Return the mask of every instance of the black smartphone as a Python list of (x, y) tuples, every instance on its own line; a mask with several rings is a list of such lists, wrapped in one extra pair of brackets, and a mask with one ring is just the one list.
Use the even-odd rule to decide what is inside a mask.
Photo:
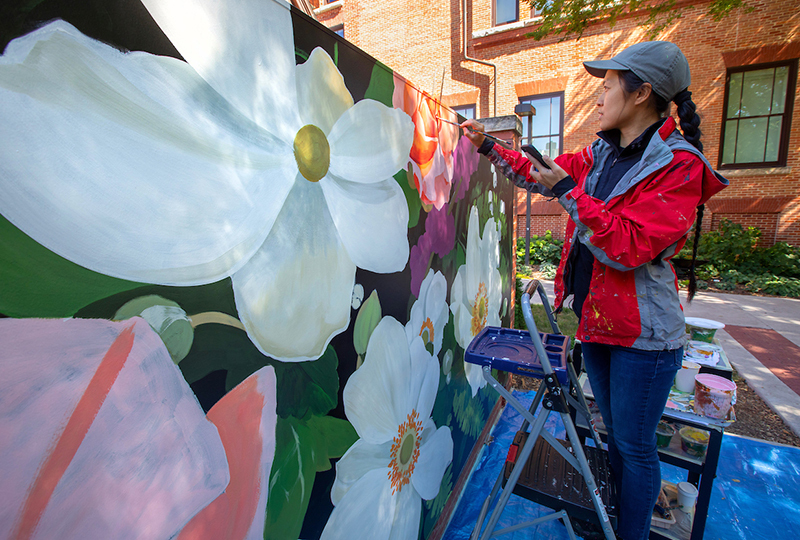
[(545, 163), (541, 154), (534, 146), (530, 145), (523, 145), (521, 148), (525, 153), (529, 154), (541, 163), (544, 168), (549, 169), (551, 168)]

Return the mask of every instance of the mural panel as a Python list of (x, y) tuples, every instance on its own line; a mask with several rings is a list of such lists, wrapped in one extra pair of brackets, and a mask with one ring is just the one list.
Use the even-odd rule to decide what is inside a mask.
[(463, 363), (464, 348), (484, 325), (508, 325), (512, 258), (511, 190), (448, 121), (458, 117), (398, 75), (298, 11), (277, 0), (98, 0), (86, 3), (13, 0), (2, 9), (0, 73), (0, 315), (0, 446), (1, 538), (361, 538), (428, 538), (496, 400), (478, 372)]

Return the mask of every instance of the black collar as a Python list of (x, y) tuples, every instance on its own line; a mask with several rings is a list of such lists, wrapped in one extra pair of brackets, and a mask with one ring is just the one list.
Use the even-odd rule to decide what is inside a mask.
[(607, 142), (611, 147), (615, 156), (630, 155), (642, 153), (654, 135), (666, 121), (667, 117), (664, 117), (655, 122), (626, 147), (620, 147), (621, 130), (615, 129), (598, 132), (597, 136)]

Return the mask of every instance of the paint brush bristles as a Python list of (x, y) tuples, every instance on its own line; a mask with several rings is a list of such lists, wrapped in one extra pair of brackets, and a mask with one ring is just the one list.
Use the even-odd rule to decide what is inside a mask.
[[(512, 146), (512, 143), (510, 141), (504, 140), (489, 134), (482, 131), (476, 130), (470, 127), (466, 127), (472, 132), (481, 134), (490, 139), (498, 142), (508, 146)], [(437, 116), (438, 119), (442, 121), (461, 128), (460, 124)]]

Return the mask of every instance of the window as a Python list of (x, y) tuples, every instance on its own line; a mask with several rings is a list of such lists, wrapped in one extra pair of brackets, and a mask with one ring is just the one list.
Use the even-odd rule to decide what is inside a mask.
[(475, 119), (476, 115), (476, 107), (474, 103), (469, 105), (464, 105), (451, 107), (452, 110), (462, 116), (466, 119)]
[(719, 168), (751, 168), (785, 166), (791, 125), (791, 114), (797, 77), (797, 60), (790, 62), (731, 69), (727, 73)]
[(330, 27), (331, 30), (339, 36), (344, 38), (344, 24), (340, 24)]
[(536, 111), (535, 115), (522, 118), (522, 138), (523, 144), (532, 144), (542, 153), (554, 158), (562, 152), (563, 140), (563, 92), (547, 94), (520, 99), (520, 103), (530, 103)]
[(494, 0), (494, 12), (495, 26), (517, 21), (519, 19), (518, 0)]

